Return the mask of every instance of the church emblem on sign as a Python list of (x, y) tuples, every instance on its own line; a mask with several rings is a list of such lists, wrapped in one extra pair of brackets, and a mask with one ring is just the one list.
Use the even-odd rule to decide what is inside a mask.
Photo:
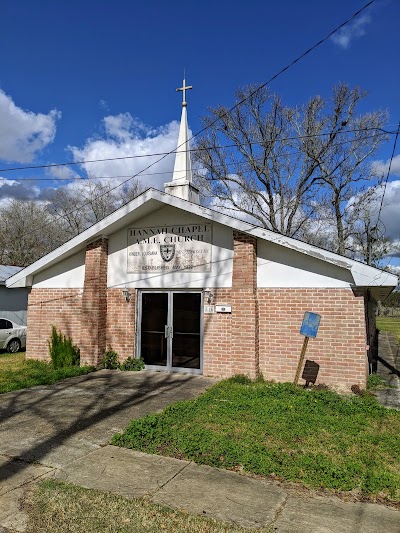
[(170, 245), (160, 245), (160, 254), (162, 258), (165, 262), (169, 262), (170, 261), (174, 258), (175, 254), (175, 246), (174, 244)]
[(190, 224), (181, 224), (128, 228), (127, 251), (127, 273), (148, 273), (189, 272), (193, 273), (204, 272), (210, 272), (212, 263), (212, 224), (198, 222)]

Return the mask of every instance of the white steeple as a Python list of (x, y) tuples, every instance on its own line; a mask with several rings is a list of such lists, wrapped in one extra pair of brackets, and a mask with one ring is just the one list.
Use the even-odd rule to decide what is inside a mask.
[(186, 90), (192, 89), (192, 86), (187, 86), (184, 78), (182, 87), (175, 90), (182, 91), (183, 95), (181, 121), (180, 126), (172, 181), (164, 184), (165, 193), (167, 193), (198, 204), (199, 202), (199, 192), (192, 182), (192, 172), (187, 116)]

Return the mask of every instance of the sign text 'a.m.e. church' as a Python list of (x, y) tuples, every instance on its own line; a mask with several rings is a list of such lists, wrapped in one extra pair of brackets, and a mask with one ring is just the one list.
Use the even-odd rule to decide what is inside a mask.
[(128, 228), (128, 273), (152, 272), (186, 271), (195, 272), (207, 272), (211, 270), (212, 235), (212, 224), (189, 224), (185, 225), (179, 225), (139, 228)]

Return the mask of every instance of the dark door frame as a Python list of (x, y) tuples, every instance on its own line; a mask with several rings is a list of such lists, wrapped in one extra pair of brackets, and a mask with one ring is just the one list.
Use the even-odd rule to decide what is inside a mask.
[(168, 324), (165, 326), (173, 326), (173, 294), (177, 293), (181, 294), (183, 293), (200, 294), (200, 368), (198, 369), (172, 366), (172, 338), (168, 338), (167, 366), (155, 365), (145, 365), (146, 370), (163, 371), (167, 371), (181, 373), (198, 374), (196, 375), (203, 374), (203, 351), (204, 329), (203, 296), (203, 289), (185, 289), (181, 290), (171, 289), (138, 289), (137, 292), (136, 329), (137, 334), (136, 339), (136, 353), (140, 355), (141, 353), (141, 333), (142, 311), (142, 294), (149, 293), (168, 293)]

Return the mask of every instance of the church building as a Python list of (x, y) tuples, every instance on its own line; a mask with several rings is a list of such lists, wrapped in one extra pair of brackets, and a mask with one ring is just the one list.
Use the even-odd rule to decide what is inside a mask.
[(220, 377), (245, 374), (253, 378), (261, 373), (266, 380), (293, 381), (304, 340), (300, 330), (305, 312), (317, 313), (321, 318), (317, 336), (309, 340), (306, 358), (316, 371), (313, 381), (347, 391), (353, 384), (365, 389), (369, 363), (376, 348), (374, 301), (385, 298), (398, 283), (395, 275), (237, 219), (199, 204), (199, 190), (193, 185), (188, 135), (187, 112), (184, 81), (182, 114), (175, 165), (171, 181), (165, 184), (164, 192), (149, 189), (99, 222), (7, 280), (8, 288), (29, 287), (27, 346), (26, 358), (49, 360), (48, 344), (53, 324), (80, 348), (81, 364), (97, 365), (109, 347), (118, 353), (121, 361), (131, 356), (143, 357), (147, 370), (181, 372)]

